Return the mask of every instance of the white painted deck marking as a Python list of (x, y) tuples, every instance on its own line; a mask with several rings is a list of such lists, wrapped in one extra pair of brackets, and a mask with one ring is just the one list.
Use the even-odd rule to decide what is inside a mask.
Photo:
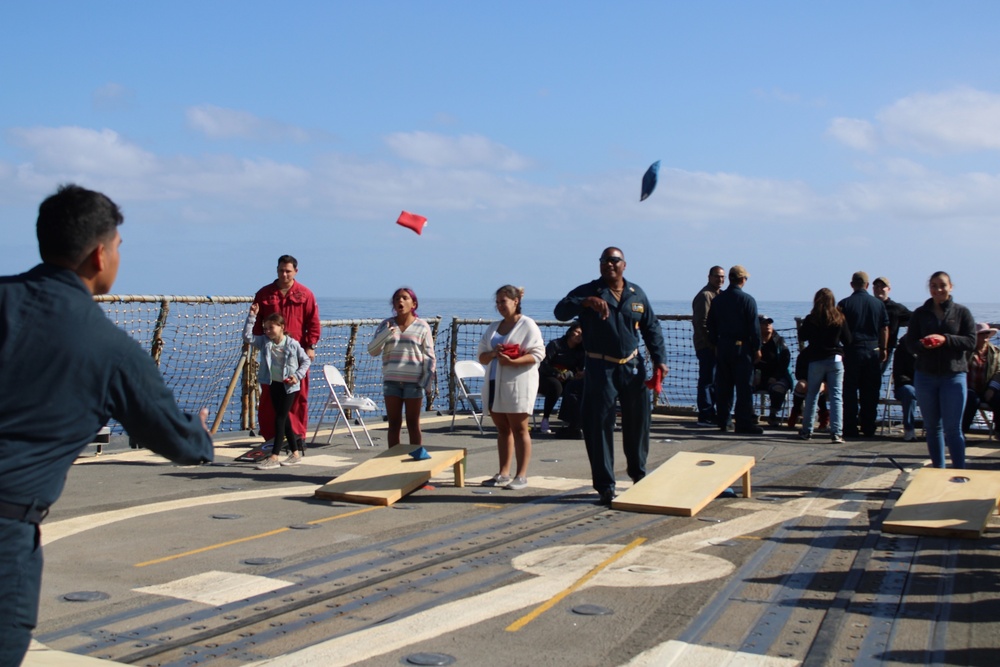
[(208, 571), (203, 573), (161, 584), (132, 589), (136, 592), (158, 595), (196, 602), (211, 606), (228, 604), (290, 586), (295, 583), (272, 578), (236, 573), (217, 571)]
[[(556, 554), (557, 549), (543, 550), (541, 561), (523, 556), (523, 567), (541, 576), (431, 609), (404, 619), (364, 630), (252, 665), (271, 665), (284, 667), (348, 665), (387, 653), (545, 601), (579, 579), (581, 568), (589, 570), (618, 549), (620, 545), (565, 546), (566, 554)], [(632, 580), (640, 578), (640, 585), (668, 585), (723, 577), (735, 567), (726, 560), (693, 552), (721, 541), (737, 538), (805, 514), (827, 514), (843, 501), (809, 496), (774, 504), (746, 501), (731, 504), (755, 511), (749, 515), (679, 535), (633, 550), (635, 563), (604, 572), (587, 586), (636, 586)], [(62, 521), (45, 527), (44, 544), (93, 528), (141, 515), (195, 506), (282, 495), (312, 495), (318, 485), (305, 485), (256, 491), (241, 492), (167, 502)], [(683, 655), (685, 665), (715, 665), (781, 667), (798, 663), (784, 659), (729, 652), (689, 645), (673, 641), (639, 655), (675, 660)], [(883, 491), (894, 483), (899, 471), (894, 470), (856, 482), (844, 489)], [(554, 478), (530, 478), (551, 481), (560, 491), (589, 486), (589, 481)], [(580, 562), (572, 568), (552, 569), (542, 563), (559, 561)], [(691, 567), (670, 571), (681, 553)], [(630, 666), (673, 664), (665, 662), (631, 662)], [(628, 568), (642, 568), (637, 572)]]
[(158, 513), (209, 505), (235, 502), (286, 495), (312, 497), (315, 491), (321, 485), (280, 486), (266, 489), (219, 494), (154, 503), (77, 517), (51, 523), (44, 524), (42, 528), (42, 544), (47, 545), (63, 538), (120, 521)]
[[(252, 664), (272, 667), (345, 666), (404, 648), (496, 617), (540, 604), (563, 590), (612, 554), (621, 549), (621, 545), (594, 544), (547, 549), (515, 559), (514, 564), (530, 567), (540, 576), (436, 607), (399, 620), (368, 628), (281, 656)], [(618, 563), (614, 569), (603, 571), (584, 586), (648, 586), (652, 580), (659, 585), (696, 582), (725, 576), (734, 570), (733, 564), (720, 558), (694, 552), (711, 544), (749, 534), (807, 513), (823, 512), (842, 501), (816, 498), (802, 498), (779, 505), (756, 504), (758, 512), (718, 524), (714, 524), (637, 548), (628, 554), (628, 564)], [(730, 662), (732, 665), (761, 663)], [(655, 568), (654, 572), (646, 572), (644, 568)], [(642, 568), (638, 572), (629, 568)]]
[(20, 667), (108, 667), (112, 665), (122, 665), (126, 664), (109, 660), (80, 655), (68, 652), (54, 650), (33, 639), (27, 653), (22, 662)]
[[(601, 572), (592, 583), (588, 583), (585, 587), (593, 585), (636, 588), (650, 586), (662, 586), (692, 583), (727, 576), (736, 569), (730, 561), (711, 555), (673, 550), (661, 542), (649, 546), (643, 545), (626, 554), (611, 567)], [(535, 575), (547, 577), (557, 573), (567, 572), (578, 578), (594, 567), (594, 559), (604, 560), (621, 548), (616, 545), (574, 545), (565, 547), (554, 547), (542, 549), (518, 556), (512, 563), (515, 568)]]
[(706, 667), (792, 667), (800, 664), (798, 660), (732, 651), (718, 648), (693, 645), (675, 640), (671, 640), (638, 655), (621, 667)]
[[(357, 463), (349, 458), (331, 454), (307, 454), (303, 459), (299, 467), (310, 466), (317, 466), (337, 468), (354, 467)], [(290, 468), (284, 468), (285, 472), (290, 472)]]
[[(593, 482), (589, 479), (578, 479), (550, 476), (528, 476), (528, 489), (540, 489), (563, 492), (577, 490), (589, 491)], [(482, 482), (491, 476), (466, 477), (466, 485), (473, 487), (480, 486)], [(632, 486), (632, 482), (616, 482), (617, 489), (627, 489)]]

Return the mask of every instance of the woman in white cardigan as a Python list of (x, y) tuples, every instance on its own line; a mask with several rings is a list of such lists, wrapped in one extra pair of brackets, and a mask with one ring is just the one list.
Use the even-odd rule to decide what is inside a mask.
[[(531, 445), (529, 417), (533, 410), (538, 388), (537, 366), (545, 356), (544, 343), (540, 330), (533, 320), (521, 314), (522, 289), (507, 284), (496, 291), (496, 308), (503, 318), (489, 326), (480, 341), (478, 348), (478, 359), (487, 369), (487, 379), (483, 387), (483, 399), (498, 430), (499, 472), (484, 482), (483, 486), (501, 486), (507, 489), (518, 490), (527, 487), (527, 471), (531, 453)], [(516, 474), (511, 478), (510, 471), (515, 454), (517, 462)]]

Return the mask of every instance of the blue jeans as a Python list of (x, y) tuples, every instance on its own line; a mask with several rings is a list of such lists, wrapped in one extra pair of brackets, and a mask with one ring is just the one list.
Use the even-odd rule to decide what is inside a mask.
[(716, 351), (710, 347), (695, 351), (698, 362), (697, 398), (698, 420), (702, 422), (716, 422), (715, 391), (714, 385), (716, 364)]
[(914, 382), (917, 398), (923, 417), (929, 454), (934, 468), (945, 468), (944, 453), (946, 442), (953, 467), (960, 469), (965, 468), (965, 442), (961, 426), (966, 398), (966, 373), (942, 375), (927, 374), (918, 370), (915, 374)]
[(902, 422), (904, 429), (915, 429), (916, 409), (917, 405), (916, 396), (916, 390), (914, 386), (910, 384), (894, 385), (894, 394), (896, 399), (900, 401), (902, 412)]
[(821, 386), (825, 381), (830, 413), (830, 431), (831, 437), (840, 436), (843, 432), (843, 396), (844, 364), (835, 357), (813, 361), (808, 366), (807, 392), (805, 401), (802, 433), (811, 434), (816, 417), (818, 399)]

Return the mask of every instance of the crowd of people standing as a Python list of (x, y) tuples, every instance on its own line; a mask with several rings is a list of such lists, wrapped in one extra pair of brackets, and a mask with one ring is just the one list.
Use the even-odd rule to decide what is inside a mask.
[[(953, 468), (965, 468), (965, 436), (982, 407), (991, 410), (995, 422), (1000, 408), (1000, 350), (989, 341), (998, 331), (987, 323), (976, 324), (969, 309), (953, 301), (951, 277), (943, 271), (934, 272), (928, 282), (930, 298), (913, 311), (889, 298), (891, 283), (887, 277), (878, 277), (870, 287), (868, 274), (858, 270), (850, 279), (851, 294), (837, 303), (831, 289), (822, 287), (814, 296), (813, 308), (798, 326), (800, 352), (794, 366), (796, 381), (787, 425), (808, 441), (817, 430), (828, 431), (832, 442), (841, 443), (846, 438), (875, 437), (883, 376), (891, 363), (894, 394), (902, 408), (903, 440), (915, 440), (919, 408), (932, 466), (944, 468), (946, 447)], [(779, 425), (778, 413), (792, 384), (788, 348), (773, 332), (772, 319), (757, 314), (756, 303), (743, 289), (750, 274), (739, 264), (729, 271), (730, 286), (723, 291), (721, 267), (710, 268), (708, 285), (697, 293), (692, 304), (694, 344), (699, 363), (698, 392), (698, 424), (750, 435), (762, 432), (752, 406), (752, 392), (767, 392), (771, 408), (768, 425)], [(736, 397), (733, 426), (730, 420), (733, 393)], [(751, 325), (756, 318), (760, 332)]]
[[(0, 414), (7, 465), (0, 474), (0, 614), (8, 631), (0, 650), (1, 664), (17, 664), (26, 651), (36, 619), (42, 563), (39, 525), (61, 493), (70, 464), (108, 420), (114, 418), (147, 447), (176, 462), (194, 464), (212, 461), (214, 454), (204, 408), (196, 415), (181, 413), (150, 356), (104, 316), (92, 296), (109, 292), (117, 276), (123, 217), (117, 205), (102, 194), (69, 184), (42, 202), (36, 222), (42, 263), (27, 272), (0, 280), (1, 377), (21, 390), (12, 393)], [(895, 392), (903, 407), (904, 440), (914, 440), (918, 407), (933, 467), (946, 467), (945, 450), (954, 468), (965, 467), (965, 434), (981, 406), (1000, 410), (1000, 350), (989, 341), (998, 331), (987, 323), (976, 324), (969, 309), (953, 301), (951, 276), (939, 270), (928, 279), (930, 298), (912, 312), (889, 299), (890, 280), (877, 277), (872, 296), (866, 272), (852, 275), (850, 296), (837, 303), (830, 288), (819, 289), (799, 331), (801, 350), (792, 378), (790, 349), (745, 289), (750, 273), (738, 264), (727, 272), (715, 265), (692, 303), (694, 346), (698, 361), (698, 424), (749, 435), (764, 433), (753, 411), (753, 391), (767, 392), (771, 403), (768, 426), (777, 426), (787, 393), (794, 388), (789, 424), (805, 439), (813, 438), (817, 418), (834, 443), (875, 433), (882, 376), (892, 358)], [(625, 278), (626, 260), (622, 249), (608, 246), (599, 257), (599, 277), (573, 289), (555, 305), (554, 316), (569, 324), (565, 335), (546, 346), (536, 322), (522, 313), (523, 289), (505, 284), (494, 293), (499, 319), (488, 326), (477, 347), (477, 359), (485, 367), (484, 402), (497, 428), (498, 471), (483, 484), (517, 490), (527, 487), (532, 448), (530, 421), (538, 393), (546, 397), (541, 432), (549, 432), (549, 419), (560, 396), (569, 437), (583, 437), (599, 505), (610, 506), (616, 494), (614, 436), (619, 419), (627, 474), (634, 483), (645, 478), (653, 394), (669, 371), (662, 330), (643, 288)], [(309, 374), (321, 332), (316, 296), (297, 280), (298, 261), (284, 254), (277, 261), (277, 278), (257, 291), (244, 323), (244, 340), (260, 351), (259, 434), (273, 443), (262, 470), (301, 463), (307, 430)], [(393, 315), (379, 324), (367, 350), (381, 359), (389, 446), (399, 445), (404, 418), (410, 445), (421, 445), (421, 403), (434, 384), (436, 361), (430, 326), (417, 315), (417, 293), (404, 286), (391, 295)], [(31, 332), (50, 332), (43, 345)], [(75, 406), (74, 419), (66, 419), (66, 405)]]
[[(837, 302), (831, 288), (820, 288), (798, 329), (799, 354), (793, 365), (790, 348), (745, 289), (751, 274), (740, 264), (728, 270), (713, 265), (706, 284), (692, 300), (693, 345), (698, 362), (697, 424), (745, 435), (762, 435), (764, 430), (752, 404), (755, 391), (768, 396), (767, 426), (786, 424), (807, 440), (822, 431), (834, 442), (876, 435), (884, 372), (893, 364), (893, 390), (902, 407), (904, 440), (915, 440), (919, 408), (932, 464), (943, 467), (945, 446), (955, 467), (964, 467), (964, 438), (981, 404), (1000, 409), (1000, 351), (988, 341), (997, 331), (982, 322), (977, 328), (968, 309), (952, 301), (950, 276), (937, 271), (928, 282), (931, 298), (913, 312), (890, 298), (891, 282), (883, 275), (870, 284), (866, 271), (852, 274), (849, 295)], [(623, 277), (626, 264), (622, 250), (611, 246), (600, 255), (599, 278), (577, 287), (556, 305), (554, 316), (570, 323), (565, 334), (545, 345), (535, 322), (521, 313), (522, 289), (506, 284), (495, 293), (499, 319), (486, 329), (476, 355), (488, 373), (483, 391), (487, 409), (498, 430), (499, 468), (486, 484), (512, 489), (525, 488), (531, 453), (531, 421), (537, 396), (545, 397), (539, 434), (583, 439), (592, 466), (594, 488), (606, 505), (614, 495), (612, 438), (619, 409), (628, 474), (636, 481), (645, 475), (651, 400), (639, 345), (643, 342), (659, 377), (667, 372), (662, 334), (644, 291)], [(277, 444), (260, 468), (293, 465), (301, 460), (308, 399), (308, 370), (319, 335), (318, 311), (313, 293), (296, 281), (296, 259), (285, 254), (278, 261), (277, 279), (256, 293), (246, 337), (261, 346), (262, 363), (274, 364), (274, 346), (260, 324), (275, 314), (283, 316), (282, 332), (301, 347), (280, 358), (286, 365), (300, 356), (290, 376), (261, 384), (260, 433)], [(391, 296), (394, 315), (381, 323), (368, 347), (370, 354), (381, 357), (389, 446), (399, 444), (404, 418), (410, 444), (421, 444), (420, 417), (424, 397), (432, 389), (436, 374), (434, 344), (429, 325), (417, 315), (418, 299), (413, 289), (403, 287)], [(549, 421), (560, 398), (563, 428), (553, 433)], [(288, 442), (289, 458), (279, 460), (281, 442)], [(793, 395), (787, 419), (782, 416), (789, 392)]]

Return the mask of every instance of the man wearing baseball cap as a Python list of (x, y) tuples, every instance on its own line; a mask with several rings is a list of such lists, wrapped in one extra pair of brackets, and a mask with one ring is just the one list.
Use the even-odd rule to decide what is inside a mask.
[(873, 295), (882, 302), (886, 310), (889, 321), (889, 330), (887, 348), (887, 359), (882, 365), (883, 375), (898, 342), (898, 333), (901, 325), (908, 325), (912, 313), (907, 307), (889, 298), (891, 287), (888, 277), (879, 276), (872, 283)]

